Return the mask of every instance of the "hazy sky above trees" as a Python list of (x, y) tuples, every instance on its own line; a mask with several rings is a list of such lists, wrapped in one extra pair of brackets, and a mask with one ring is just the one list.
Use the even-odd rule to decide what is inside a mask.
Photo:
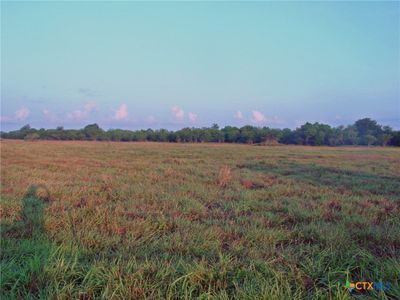
[(385, 125), (400, 129), (400, 6), (399, 2), (263, 3), (183, 3), (75, 2), (1, 2), (1, 118), (2, 130), (16, 129), (28, 123), (36, 127), (53, 127), (60, 125), (70, 128), (79, 128), (86, 124), (96, 122), (104, 128), (163, 128), (173, 129), (189, 126), (208, 126), (214, 123), (240, 126), (246, 124), (261, 126), (294, 128), (306, 121), (327, 123), (332, 125), (349, 124), (362, 117), (370, 117)]

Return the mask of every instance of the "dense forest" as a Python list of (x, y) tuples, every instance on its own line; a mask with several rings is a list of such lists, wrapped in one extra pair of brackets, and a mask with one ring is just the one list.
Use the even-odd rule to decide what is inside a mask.
[(44, 140), (86, 140), (109, 141), (146, 141), (169, 142), (216, 142), (258, 144), (274, 144), (323, 145), (335, 146), (342, 145), (363, 145), (400, 146), (400, 131), (396, 131), (387, 126), (380, 125), (375, 121), (368, 118), (357, 120), (353, 125), (334, 127), (319, 123), (307, 123), (294, 130), (288, 129), (274, 129), (267, 127), (258, 127), (247, 125), (240, 128), (231, 126), (220, 128), (216, 123), (210, 127), (196, 128), (185, 128), (175, 131), (171, 131), (164, 129), (155, 130), (149, 129), (136, 131), (116, 129), (103, 130), (96, 124), (91, 124), (79, 130), (60, 127), (53, 129), (34, 129), (27, 124), (17, 131), (1, 132), (1, 138), (7, 139)]

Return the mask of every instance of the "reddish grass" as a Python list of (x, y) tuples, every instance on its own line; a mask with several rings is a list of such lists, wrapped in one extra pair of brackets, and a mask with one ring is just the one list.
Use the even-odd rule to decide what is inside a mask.
[(341, 211), (342, 208), (341, 203), (338, 199), (333, 199), (327, 202), (325, 207), (330, 210), (333, 211)]
[(251, 180), (247, 180), (244, 179), (240, 180), (241, 185), (245, 188), (248, 189), (253, 189), (255, 185), (254, 184)]

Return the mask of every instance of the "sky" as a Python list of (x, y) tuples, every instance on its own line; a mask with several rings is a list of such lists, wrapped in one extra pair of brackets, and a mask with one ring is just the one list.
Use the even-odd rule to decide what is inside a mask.
[(369, 117), (400, 130), (400, 2), (154, 2), (2, 2), (1, 4), (1, 130), (5, 131), (17, 129), (26, 124), (39, 128), (54, 128), (59, 125), (68, 128), (80, 128), (91, 123), (97, 123), (103, 128), (123, 128), (128, 129), (200, 127), (212, 124), (242, 126), (246, 124), (279, 128), (295, 128), (308, 121), (326, 123), (334, 126), (351, 124), (362, 117)]

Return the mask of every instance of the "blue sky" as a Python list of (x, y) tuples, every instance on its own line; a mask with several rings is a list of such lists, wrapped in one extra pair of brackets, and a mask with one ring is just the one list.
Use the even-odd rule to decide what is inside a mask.
[(97, 122), (104, 128), (166, 128), (173, 129), (189, 126), (208, 126), (214, 123), (240, 126), (246, 124), (261, 126), (294, 128), (306, 121), (327, 123), (332, 125), (349, 124), (362, 117), (370, 117), (395, 128), (400, 128), (400, 2), (230, 2), (163, 3), (149, 2), (1, 2), (1, 120), (2, 130), (16, 129), (28, 123), (35, 127), (52, 128), (59, 125), (69, 128), (79, 128), (89, 123)]

